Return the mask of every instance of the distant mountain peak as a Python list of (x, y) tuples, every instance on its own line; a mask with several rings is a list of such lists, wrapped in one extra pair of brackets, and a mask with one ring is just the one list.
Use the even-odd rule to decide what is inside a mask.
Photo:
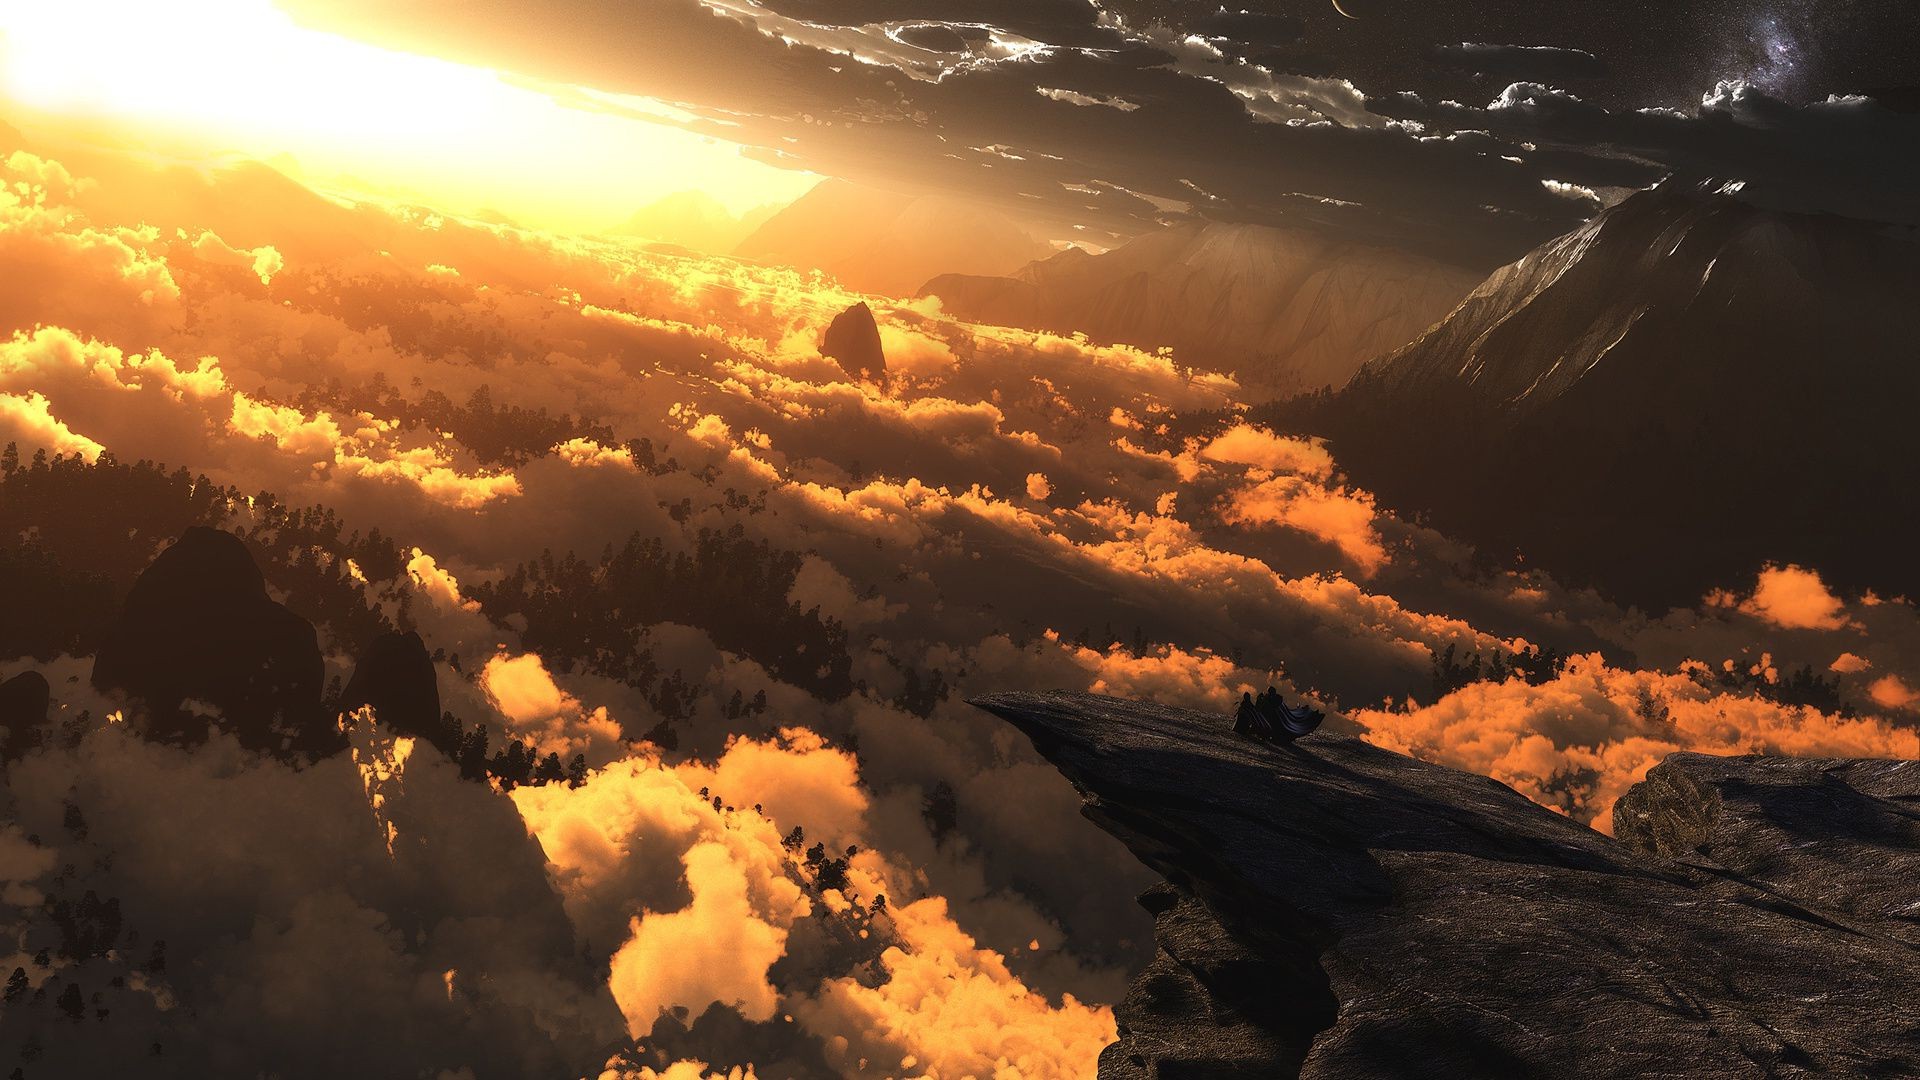
[(937, 196), (917, 196), (863, 187), (830, 178), (770, 218), (732, 250), (734, 254), (757, 261), (823, 271), (854, 290), (890, 296), (910, 296), (926, 280), (947, 273), (1005, 275), (1049, 254), (1049, 249), (1009, 215), (981, 204)]
[[(1920, 514), (1920, 464), (1905, 444), (1920, 386), (1919, 244), (1912, 229), (1831, 214), (1784, 211), (1754, 204), (1731, 182), (1719, 178), (1668, 182), (1635, 195), (1491, 275), (1447, 317), (1405, 347), (1369, 363), (1343, 392), (1271, 419), (1329, 437), (1344, 469), (1391, 507), (1428, 513), (1436, 526), (1500, 553), (1516, 549), (1553, 573), (1623, 591), (1621, 598), (1653, 605), (1686, 603), (1776, 561), (1816, 565), (1849, 587), (1910, 594), (1920, 587), (1900, 523)], [(1794, 514), (1776, 512), (1790, 491)]]
[(1478, 273), (1407, 253), (1333, 238), (1318, 232), (1239, 223), (1186, 222), (1154, 230), (1106, 253), (1063, 252), (1005, 277), (946, 275), (927, 282), (920, 292), (939, 296), (951, 312), (972, 320), (1061, 332), (1084, 332), (1098, 340), (1148, 348), (1171, 347), (1177, 360), (1200, 368), (1233, 372), (1260, 393), (1282, 395), (1344, 383), (1366, 360), (1404, 344), (1453, 308), (1480, 277)]

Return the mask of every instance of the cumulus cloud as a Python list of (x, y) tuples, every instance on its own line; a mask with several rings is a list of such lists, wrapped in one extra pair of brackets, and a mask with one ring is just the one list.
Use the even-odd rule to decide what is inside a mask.
[(828, 983), (817, 996), (799, 1005), (797, 1014), (811, 1029), (846, 1033), (829, 1047), (832, 1064), (849, 1076), (915, 1075), (1037, 1077), (1081, 1073), (1117, 1035), (1110, 1010), (1087, 1007), (1069, 997), (1056, 1007), (1013, 978), (999, 955), (981, 949), (952, 923), (942, 899), (928, 898), (896, 910), (893, 920), (904, 946), (890, 947), (879, 959), (889, 978), (875, 988), (848, 977)]
[(747, 876), (732, 862), (725, 846), (705, 842), (692, 847), (684, 857), (692, 903), (677, 912), (644, 914), (633, 921), (633, 936), (613, 956), (609, 983), (636, 1037), (650, 1030), (661, 1012), (673, 1006), (688, 1006), (697, 1014), (715, 1002), (731, 1005), (750, 1021), (771, 1019), (779, 997), (767, 978), (768, 968), (784, 954), (786, 931), (755, 918), (747, 892)]
[(1209, 442), (1200, 453), (1207, 460), (1257, 467), (1272, 472), (1292, 473), (1316, 479), (1326, 479), (1333, 471), (1333, 456), (1317, 443), (1298, 438), (1278, 436), (1263, 428), (1240, 422)]
[(1223, 517), (1229, 523), (1275, 524), (1297, 529), (1333, 545), (1365, 575), (1372, 576), (1387, 562), (1388, 555), (1373, 524), (1376, 510), (1370, 494), (1328, 488), (1288, 476), (1263, 482), (1233, 495)]
[(538, 654), (500, 654), (489, 659), (479, 674), (478, 684), (500, 715), (510, 736), (531, 740), (538, 754), (558, 754), (564, 761), (583, 754), (592, 765), (621, 757), (625, 748), (622, 730), (603, 705), (588, 709), (578, 698), (559, 688)]
[(256, 276), (262, 285), (270, 284), (274, 276), (284, 268), (285, 262), (279, 251), (269, 245), (248, 249), (235, 248), (210, 230), (201, 233), (191, 246), (195, 256), (213, 265), (237, 266), (246, 269)]
[(1782, 629), (1836, 630), (1847, 626), (1849, 621), (1842, 601), (1830, 591), (1817, 572), (1793, 565), (1767, 567), (1760, 573), (1754, 594), (1740, 602), (1740, 609)]
[(1688, 675), (1629, 671), (1612, 667), (1596, 656), (1576, 657), (1561, 676), (1536, 687), (1517, 677), (1502, 683), (1479, 683), (1412, 711), (1366, 710), (1351, 715), (1368, 730), (1368, 740), (1412, 756), (1495, 777), (1539, 803), (1611, 832), (1613, 803), (1667, 754), (1682, 750), (1715, 754), (1780, 754), (1797, 756), (1910, 758), (1920, 756), (1920, 734), (1872, 717), (1852, 719), (1754, 697), (1720, 693)]
[(48, 400), (44, 395), (35, 392), (27, 394), (0, 393), (0, 442), (18, 442), (29, 455), (37, 449), (59, 454), (77, 454), (92, 462), (104, 449), (103, 445), (73, 431), (51, 413)]
[(1888, 674), (1874, 681), (1869, 688), (1869, 694), (1874, 703), (1884, 708), (1898, 710), (1909, 710), (1916, 702), (1920, 702), (1920, 691), (1907, 684), (1905, 680), (1894, 674)]

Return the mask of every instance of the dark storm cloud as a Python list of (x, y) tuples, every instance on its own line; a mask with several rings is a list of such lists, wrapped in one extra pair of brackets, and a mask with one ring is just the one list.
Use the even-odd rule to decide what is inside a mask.
[(1714, 179), (1733, 186), (1746, 200), (1777, 209), (1844, 215), (1903, 224), (1920, 224), (1920, 202), (1911, 179), (1920, 165), (1920, 117), (1886, 108), (1866, 97), (1838, 97), (1804, 106), (1790, 105), (1745, 84), (1722, 83), (1692, 112), (1658, 109), (1613, 113), (1565, 92), (1537, 84), (1512, 84), (1484, 109), (1448, 103), (1417, 111), (1433, 124), (1485, 130), (1497, 138), (1536, 146), (1535, 161), (1544, 162), (1558, 152), (1564, 179), (1592, 187), (1602, 160), (1592, 154), (1605, 151), (1623, 166), (1613, 182), (1627, 181), (1636, 166), (1699, 180)]
[[(1693, 115), (1639, 113), (1601, 106), (1552, 88), (1552, 75), (1602, 71), (1601, 60), (1577, 49), (1466, 45), (1443, 54), (1444, 63), (1543, 74), (1505, 89), (1491, 74), (1466, 76), (1481, 107), (1395, 86), (1359, 87), (1339, 76), (1294, 74), (1266, 47), (1293, 32), (1292, 18), (1216, 9), (1182, 22), (1126, 18), (1088, 0), (913, 0), (659, 0), (645, 5), (588, 0), (535, 5), (518, 0), (295, 1), (295, 14), (328, 25), (354, 25), (391, 43), (500, 67), (535, 78), (661, 98), (689, 109), (693, 131), (744, 144), (755, 158), (877, 185), (955, 191), (994, 201), (1063, 237), (1082, 224), (1121, 238), (1172, 215), (1327, 228), (1480, 266), (1506, 260), (1577, 224), (1595, 207), (1582, 191), (1647, 185), (1674, 168), (1755, 180), (1761, 170), (1785, 179), (1848, 182), (1848, 170), (1883, 163), (1885, 153), (1858, 153), (1843, 108), (1821, 106), (1785, 124), (1754, 94), (1706, 104)], [(1800, 170), (1769, 166), (1769, 156), (1824, 137), (1842, 151)]]
[(1433, 61), (1440, 66), (1484, 75), (1506, 82), (1529, 80), (1556, 83), (1600, 78), (1609, 73), (1608, 65), (1593, 54), (1582, 50), (1543, 46), (1522, 46), (1481, 43), (1436, 46), (1432, 54)]
[(1306, 27), (1304, 20), (1292, 16), (1276, 15), (1245, 11), (1228, 11), (1224, 9), (1195, 22), (1193, 32), (1229, 43), (1236, 48), (1254, 50), (1294, 43), (1305, 35)]

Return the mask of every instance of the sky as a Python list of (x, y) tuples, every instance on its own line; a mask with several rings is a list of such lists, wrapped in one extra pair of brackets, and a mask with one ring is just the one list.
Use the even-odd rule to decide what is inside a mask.
[(8, 121), (29, 127), (37, 117), (62, 134), (89, 123), (104, 141), (122, 145), (135, 138), (156, 151), (193, 159), (224, 152), (265, 160), (317, 185), (420, 200), (446, 209), (489, 210), (529, 225), (570, 230), (601, 229), (623, 220), (644, 203), (689, 187), (701, 189), (736, 212), (796, 197), (820, 179), (803, 171), (772, 168), (743, 157), (738, 146), (650, 120), (675, 111), (639, 98), (597, 94), (590, 109), (579, 105), (592, 91), (564, 85), (542, 85), (486, 69), (389, 49), (296, 24), (268, 0), (194, 0), (157, 6), (132, 0), (64, 0), (56, 4), (9, 4), (0, 10), (0, 94)]
[[(1191, 0), (647, 0), (198, 0), (161, 7), (122, 0), (11, 6), (0, 18), (0, 75), (16, 116), (40, 110), (105, 118), (168, 149), (229, 149), (282, 164), (306, 181), (372, 189), (564, 229), (607, 228), (663, 194), (697, 188), (737, 212), (793, 199), (825, 174), (897, 190), (969, 196), (1012, 214), (1043, 236), (1076, 235), (1109, 245), (1165, 221), (1196, 218), (1331, 230), (1486, 270), (1572, 228), (1600, 208), (1673, 172), (1735, 180), (1787, 207), (1908, 220), (1917, 216), (1902, 178), (1920, 156), (1920, 124), (1911, 113), (1920, 59), (1903, 47), (1917, 20), (1900, 0), (1725, 0), (1680, 4), (1620, 0), (1571, 6), (1488, 0), (1314, 2), (1257, 0), (1233, 11)], [(78, 42), (96, 62), (71, 63)]]
[[(406, 48), (556, 80), (669, 101), (692, 115), (688, 129), (741, 142), (756, 158), (873, 184), (963, 192), (1041, 220), (1094, 223), (1124, 237), (1174, 215), (1334, 229), (1482, 267), (1506, 261), (1587, 218), (1601, 205), (1677, 171), (1746, 181), (1792, 207), (1897, 216), (1917, 143), (1909, 88), (1917, 83), (1911, 6), (1888, 0), (1825, 4), (1723, 0), (1696, 4), (1353, 1), (1346, 18), (1329, 3), (1267, 2), (1230, 13), (1206, 4), (1105, 0), (651, 0), (565, 0), (536, 4), (518, 0), (284, 0), (296, 19)], [(1877, 106), (1851, 95), (1878, 92)]]

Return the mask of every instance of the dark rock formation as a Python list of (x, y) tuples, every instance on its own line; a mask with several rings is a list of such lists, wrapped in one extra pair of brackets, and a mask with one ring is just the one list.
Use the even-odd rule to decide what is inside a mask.
[[(1656, 849), (1645, 852), (1570, 822), (1489, 779), (1421, 762), (1324, 731), (1284, 747), (1234, 737), (1230, 718), (1078, 694), (994, 695), (976, 703), (1020, 727), (1086, 796), (1085, 813), (1168, 879), (1141, 899), (1156, 916), (1159, 954), (1118, 1010), (1122, 1037), (1101, 1058), (1102, 1077), (1771, 1076), (1822, 1073), (1851, 1076), (1913, 1075), (1920, 1066), (1920, 955), (1888, 920), (1920, 890), (1898, 865), (1874, 871), (1883, 845), (1912, 844), (1913, 819), (1901, 815), (1904, 768), (1882, 763), (1722, 763), (1711, 770), (1677, 757), (1627, 799), (1625, 835)], [(1860, 875), (1828, 874), (1823, 861), (1861, 866)], [(1865, 904), (1844, 894), (1855, 887), (1885, 891)]]
[(879, 331), (871, 310), (865, 302), (858, 302), (834, 318), (822, 340), (821, 355), (836, 361), (852, 378), (881, 379), (886, 375), (887, 368)]
[(1073, 247), (1003, 278), (947, 273), (926, 283), (920, 294), (939, 296), (947, 312), (971, 321), (1088, 336), (1096, 341), (1130, 344), (1147, 350), (1170, 346), (1179, 362), (1206, 370), (1233, 371), (1251, 392), (1276, 398), (1343, 384), (1368, 360), (1404, 346), (1450, 312), (1485, 275), (1409, 253), (1348, 241), (1313, 228), (1275, 228), (1253, 224), (1193, 223), (1151, 230), (1098, 256)]
[(1707, 879), (1731, 878), (1773, 894), (1862, 933), (1892, 938), (1920, 948), (1920, 761), (1728, 758), (1685, 753), (1669, 756), (1615, 806), (1615, 832), (1622, 842), (1677, 862)]
[(425, 739), (449, 755), (457, 753), (457, 738), (443, 721), (435, 671), (428, 651), (419, 633), (387, 633), (374, 640), (361, 656), (337, 706), (342, 713), (372, 705), (376, 717), (396, 734)]
[(26, 671), (0, 683), (0, 760), (15, 761), (34, 745), (47, 718), (50, 702), (50, 687), (45, 677), (36, 671)]
[(1907, 523), (1920, 518), (1920, 456), (1911, 451), (1912, 402), (1920, 399), (1919, 249), (1909, 230), (1875, 222), (1765, 209), (1731, 186), (1672, 181), (1633, 196), (1495, 274), (1440, 323), (1403, 349), (1373, 361), (1338, 395), (1256, 409), (1255, 419), (1328, 438), (1344, 472), (1391, 507), (1428, 513), (1432, 525), (1501, 559), (1515, 549), (1565, 582), (1598, 585), (1619, 599), (1653, 609), (1692, 604), (1713, 587), (1746, 587), (1765, 561), (1817, 566), (1831, 586), (1909, 595), (1920, 593), (1920, 564), (1912, 558)]
[(91, 679), (97, 688), (123, 691), (142, 705), (144, 731), (158, 740), (192, 743), (204, 740), (214, 727), (231, 731), (248, 747), (290, 759), (320, 757), (345, 747), (344, 739), (321, 703), (324, 666), (313, 625), (268, 597), (261, 572), (239, 537), (216, 529), (194, 527), (155, 559), (134, 583), (121, 615), (103, 636)]

